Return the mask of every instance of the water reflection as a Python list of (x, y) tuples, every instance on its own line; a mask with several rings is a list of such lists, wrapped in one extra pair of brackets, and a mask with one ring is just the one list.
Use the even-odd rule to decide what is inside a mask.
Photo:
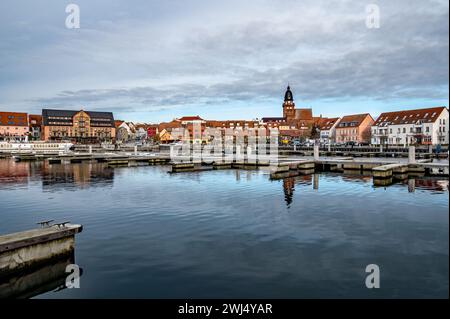
[[(0, 299), (11, 298), (19, 299), (30, 298), (52, 291), (60, 291), (66, 289), (65, 281), (69, 273), (66, 273), (66, 267), (70, 264), (75, 264), (74, 250), (65, 257), (50, 261), (38, 267), (21, 273), (17, 275), (4, 278), (0, 278)], [(82, 269), (80, 269), (80, 275), (82, 275)]]
[(47, 189), (49, 190), (53, 189), (59, 185), (63, 186), (69, 184), (82, 189), (94, 186), (107, 186), (113, 184), (114, 174), (114, 169), (108, 167), (102, 163), (90, 163), (66, 165), (58, 164), (48, 164), (46, 161), (42, 166), (42, 173), (41, 171), (43, 189)]
[[(40, 294), (40, 298), (254, 298), (430, 297), (448, 297), (448, 180), (440, 178), (422, 178), (403, 180), (385, 188), (374, 187), (371, 175), (359, 172), (337, 173), (324, 173), (271, 180), (267, 171), (221, 170), (167, 174), (168, 168), (160, 166), (110, 169), (100, 164), (48, 165), (41, 163), (0, 163), (0, 203), (0, 233), (12, 233), (40, 220), (50, 219), (75, 221), (86, 226), (86, 231), (77, 240), (77, 262), (87, 269), (79, 289), (65, 289), (58, 292)], [(383, 288), (376, 291), (366, 289), (364, 266), (370, 263), (380, 263), (384, 266)], [(54, 283), (40, 291), (49, 291), (60, 286)], [(416, 192), (408, 193), (408, 181)], [(57, 190), (48, 197), (47, 190)]]
[(30, 182), (37, 181), (42, 183), (42, 188), (47, 191), (57, 190), (59, 188), (77, 189), (82, 189), (94, 186), (111, 186), (114, 179), (114, 169), (108, 168), (106, 164), (102, 163), (87, 163), (66, 165), (62, 164), (50, 164), (46, 161), (28, 162), (16, 162), (12, 160), (0, 160), (0, 189), (23, 185), (24, 186), (28, 185)]
[(449, 180), (440, 179), (434, 178), (429, 178), (423, 177), (425, 178), (417, 179), (413, 178), (405, 180), (403, 183), (408, 185), (408, 191), (412, 193), (416, 191), (416, 189), (425, 190), (432, 191), (430, 192), (436, 193), (434, 192), (440, 193), (445, 192), (449, 190)]

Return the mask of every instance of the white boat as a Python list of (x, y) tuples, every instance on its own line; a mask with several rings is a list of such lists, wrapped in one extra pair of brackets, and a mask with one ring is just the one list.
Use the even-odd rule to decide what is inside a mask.
[(23, 143), (17, 142), (0, 142), (0, 152), (7, 153), (53, 153), (68, 152), (73, 145), (72, 143), (63, 143), (65, 142), (58, 143), (36, 142)]

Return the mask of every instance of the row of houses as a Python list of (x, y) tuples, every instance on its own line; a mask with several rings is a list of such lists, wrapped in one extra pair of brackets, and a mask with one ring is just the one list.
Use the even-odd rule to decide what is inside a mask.
[(31, 114), (16, 112), (0, 112), (0, 140), (7, 141), (15, 141), (24, 142), (32, 140), (55, 141), (69, 140), (81, 143), (92, 143), (100, 141), (115, 141), (115, 124), (112, 112), (96, 112), (80, 110), (79, 111), (42, 109), (42, 115)]
[[(281, 141), (288, 142), (293, 140), (318, 139), (324, 144), (333, 143), (343, 144), (350, 143), (380, 145), (433, 145), (449, 143), (449, 112), (447, 107), (439, 107), (383, 113), (375, 119), (368, 113), (348, 115), (341, 117), (329, 118), (320, 116), (314, 118), (312, 108), (296, 108), (292, 91), (288, 85), (282, 106), (283, 116), (249, 120), (206, 120), (197, 115), (178, 118), (171, 121), (157, 124), (137, 123), (115, 120), (112, 112), (102, 112), (43, 109), (41, 115), (30, 115), (26, 113), (8, 112), (0, 112), (0, 140), (11, 140), (22, 141), (33, 140), (56, 141), (68, 140), (81, 143), (112, 142), (132, 142), (150, 140), (161, 143), (169, 143), (187, 138), (194, 143), (208, 143), (211, 138), (203, 134), (208, 127), (224, 131), (228, 129), (245, 131), (250, 128), (265, 129), (268, 135), (270, 130), (278, 130)], [(199, 132), (194, 132), (194, 126), (200, 128)]]
[(370, 114), (366, 114), (348, 115), (341, 118), (324, 119), (319, 122), (320, 140), (323, 143), (336, 143), (341, 144), (350, 142), (362, 144), (408, 146), (411, 145), (449, 145), (449, 110), (445, 107), (428, 108), (398, 111), (381, 113), (375, 121)]

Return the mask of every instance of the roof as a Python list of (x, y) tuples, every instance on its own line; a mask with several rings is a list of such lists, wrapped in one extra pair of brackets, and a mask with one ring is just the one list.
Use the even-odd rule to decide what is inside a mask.
[(28, 126), (28, 115), (27, 113), (15, 112), (0, 112), (0, 125), (5, 126)]
[(284, 117), (263, 117), (262, 120), (263, 123), (276, 122), (285, 122), (286, 120), (286, 118)]
[(121, 120), (115, 120), (114, 123), (115, 123), (115, 127), (118, 128), (125, 122)]
[(322, 130), (330, 130), (340, 118), (338, 117), (336, 118), (321, 118), (318, 123), (319, 129)]
[(31, 126), (41, 126), (42, 124), (42, 116), (40, 115), (31, 115), (31, 113), (28, 117), (30, 127)]
[[(72, 119), (74, 115), (81, 111), (67, 110), (63, 110), (43, 109), (42, 112), (43, 121), (44, 125), (49, 125), (49, 121), (52, 117), (56, 117), (58, 122), (61, 125), (72, 125)], [(82, 110), (90, 116), (91, 120), (91, 126), (106, 126), (115, 127), (115, 123), (114, 118), (112, 112), (100, 112), (86, 111)]]
[(295, 109), (295, 119), (302, 120), (312, 120), (313, 118), (313, 113), (311, 108), (306, 108), (298, 109), (299, 108)]
[(168, 130), (174, 128), (178, 128), (182, 127), (181, 123), (178, 123), (180, 122), (173, 120), (175, 121), (167, 122), (163, 122), (158, 125), (158, 129), (160, 132), (165, 129)]
[(338, 128), (351, 127), (357, 127), (361, 125), (361, 124), (368, 116), (370, 117), (372, 116), (368, 113), (365, 113), (363, 114), (347, 115), (342, 118), (338, 126)]
[(203, 119), (197, 115), (198, 116), (185, 116), (178, 119), (176, 120), (181, 121), (193, 121), (197, 120), (202, 121)]
[(280, 130), (278, 135), (283, 136), (298, 137), (302, 135), (304, 133), (300, 130), (296, 129), (291, 129), (287, 130)]
[(377, 119), (374, 124), (374, 126), (400, 125), (401, 124), (415, 124), (419, 121), (421, 122), (432, 123), (436, 121), (439, 116), (446, 107), (434, 107), (432, 108), (419, 109), (391, 112), (386, 112), (381, 114)]

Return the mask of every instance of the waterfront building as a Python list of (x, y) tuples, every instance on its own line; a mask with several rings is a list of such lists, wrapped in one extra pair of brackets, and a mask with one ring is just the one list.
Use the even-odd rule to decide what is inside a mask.
[(334, 118), (321, 118), (319, 122), (318, 121), (318, 126), (320, 137), (320, 142), (323, 143), (334, 143), (336, 140), (336, 128), (338, 124), (339, 124), (341, 119), (338, 117)]
[(113, 141), (116, 136), (115, 124), (114, 120), (113, 113), (109, 112), (94, 112), (81, 110), (79, 111), (42, 109), (42, 116), (43, 125), (42, 134), (42, 138), (46, 141), (56, 141), (67, 140), (84, 143), (109, 142)]
[(449, 144), (449, 138), (448, 132), (449, 128), (449, 110), (445, 107), (430, 108), (381, 113), (372, 127), (372, 136), (371, 143), (375, 145), (396, 145), (400, 146), (417, 145), (426, 145)]
[(19, 141), (23, 142), (28, 140), (29, 129), (28, 120), (28, 113), (12, 112), (0, 112), (0, 140), (5, 141)]
[(350, 142), (359, 143), (370, 143), (371, 131), (371, 126), (373, 125), (374, 121), (371, 115), (367, 113), (363, 114), (347, 115), (341, 119), (339, 123), (336, 127), (336, 143), (346, 143)]
[(34, 115), (30, 114), (28, 117), (29, 129), (29, 133), (30, 139), (36, 141), (41, 140), (42, 120), (42, 115)]

